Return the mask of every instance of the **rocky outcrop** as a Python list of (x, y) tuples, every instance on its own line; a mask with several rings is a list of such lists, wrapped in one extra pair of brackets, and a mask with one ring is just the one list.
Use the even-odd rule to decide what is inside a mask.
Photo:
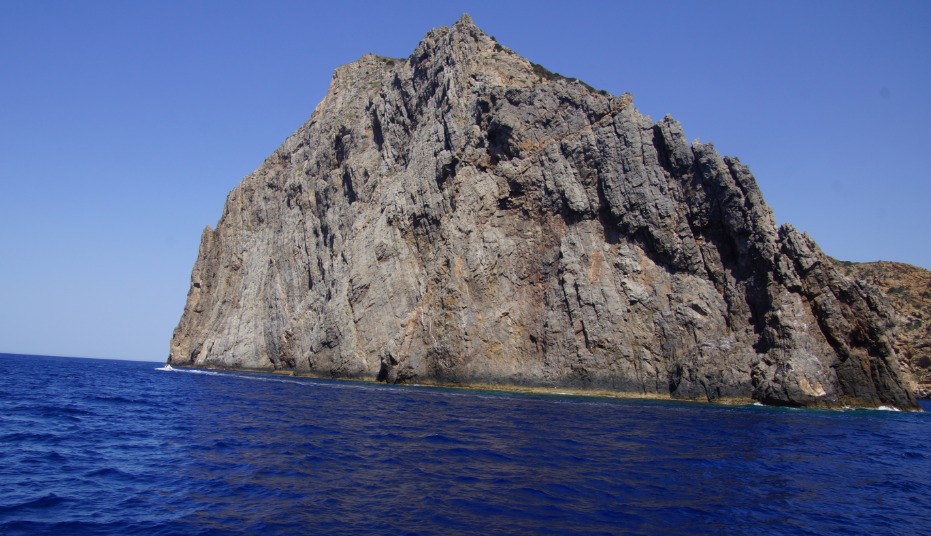
[(864, 263), (856, 263), (834, 260), (835, 264), (839, 271), (854, 279), (860, 279), (881, 289), (886, 295), (896, 315), (896, 326), (891, 332), (891, 339), (900, 363), (906, 371), (911, 371), (917, 383), (916, 392), (921, 398), (931, 398), (931, 271), (915, 266), (902, 263), (883, 261)]
[(710, 144), (688, 143), (680, 125), (669, 117), (655, 123), (634, 109), (629, 95), (612, 96), (537, 67), (484, 34), (465, 16), (454, 25), (430, 31), (408, 59), (368, 56), (336, 70), (328, 93), (308, 121), (230, 194), (217, 228), (204, 231), (185, 311), (172, 339), (169, 362), (176, 365), (289, 370), (399, 382), (567, 387), (700, 400), (753, 400), (782, 405), (916, 407), (886, 334), (891, 314), (883, 298), (870, 286), (844, 278), (808, 237), (787, 226), (777, 228), (751, 173), (738, 159), (719, 156)]

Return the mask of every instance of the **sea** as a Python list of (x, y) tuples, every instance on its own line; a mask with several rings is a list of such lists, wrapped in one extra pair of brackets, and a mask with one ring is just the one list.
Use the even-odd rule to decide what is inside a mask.
[(931, 534), (931, 413), (866, 410), (811, 410), (575, 396), (512, 393), (287, 377), (273, 374), (165, 369), (160, 363), (0, 354), (0, 534), (145, 535), (281, 534), (896, 534)]

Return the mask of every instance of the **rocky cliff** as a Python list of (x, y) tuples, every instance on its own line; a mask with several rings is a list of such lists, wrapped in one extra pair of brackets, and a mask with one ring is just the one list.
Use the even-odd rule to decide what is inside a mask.
[(897, 322), (891, 333), (891, 339), (901, 365), (908, 371), (912, 372), (917, 384), (917, 394), (924, 398), (931, 398), (931, 271), (915, 266), (902, 263), (883, 261), (864, 263), (856, 263), (835, 261), (838, 269), (850, 277), (863, 280), (878, 287), (886, 294), (891, 305), (896, 314)]
[(655, 123), (634, 109), (629, 95), (612, 96), (538, 67), (493, 40), (464, 16), (455, 25), (430, 31), (408, 59), (368, 56), (336, 70), (328, 93), (303, 126), (230, 193), (217, 228), (204, 230), (185, 311), (171, 341), (169, 362), (176, 365), (306, 371), (314, 374), (419, 383), (554, 386), (703, 400), (755, 400), (773, 404), (812, 406), (842, 405), (915, 407), (915, 398), (903, 379), (886, 332), (892, 318), (887, 302), (872, 286), (843, 277), (809, 237), (788, 226), (777, 228), (751, 173), (738, 159), (720, 156), (710, 144), (688, 143), (680, 125), (669, 117)]

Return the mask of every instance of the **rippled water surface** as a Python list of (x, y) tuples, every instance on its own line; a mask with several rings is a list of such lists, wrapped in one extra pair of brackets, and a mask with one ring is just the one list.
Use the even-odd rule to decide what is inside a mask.
[(0, 534), (194, 534), (257, 533), (502, 534), (643, 533), (824, 534), (828, 533), (931, 534), (931, 413), (795, 410), (558, 396), (522, 395), (288, 378), (270, 375), (164, 371), (156, 363), (0, 355)]

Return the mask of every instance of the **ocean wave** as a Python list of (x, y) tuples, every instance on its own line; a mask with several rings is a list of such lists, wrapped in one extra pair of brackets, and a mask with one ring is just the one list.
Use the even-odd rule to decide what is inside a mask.
[(884, 405), (876, 408), (876, 410), (881, 411), (901, 412), (901, 410), (897, 408), (889, 406), (884, 406)]
[(109, 467), (96, 469), (88, 472), (84, 475), (87, 478), (105, 478), (128, 479), (132, 480), (136, 478), (136, 476), (128, 473), (117, 468)]
[(183, 368), (172, 367), (167, 364), (162, 367), (155, 368), (154, 370), (158, 371), (173, 372), (194, 374), (211, 375), (220, 375), (221, 373), (217, 371)]
[(67, 498), (58, 496), (54, 493), (49, 493), (40, 497), (26, 500), (19, 503), (8, 505), (0, 505), (0, 514), (5, 514), (24, 511), (22, 510), (37, 510), (53, 508), (71, 500)]
[(129, 405), (149, 405), (151, 401), (144, 399), (139, 399), (122, 396), (109, 396), (103, 395), (101, 396), (95, 396), (94, 399), (107, 404), (113, 404), (122, 406)]

